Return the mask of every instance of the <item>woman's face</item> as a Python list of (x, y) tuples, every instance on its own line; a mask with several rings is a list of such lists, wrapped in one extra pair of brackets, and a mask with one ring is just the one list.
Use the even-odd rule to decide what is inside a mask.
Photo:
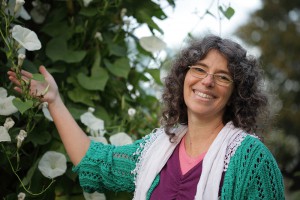
[[(198, 78), (191, 74), (191, 68), (187, 73), (184, 82), (184, 98), (187, 108), (188, 116), (189, 118), (195, 116), (198, 118), (203, 118), (207, 119), (216, 118), (216, 117), (222, 119), (225, 109), (226, 105), (229, 100), (233, 90), (233, 83), (226, 86), (222, 85), (216, 84), (215, 79), (212, 75), (208, 75), (204, 78)], [(230, 78), (231, 76), (227, 67), (228, 63), (226, 58), (216, 50), (210, 50), (204, 59), (200, 60), (193, 66), (197, 66), (204, 70), (209, 74), (223, 74)]]

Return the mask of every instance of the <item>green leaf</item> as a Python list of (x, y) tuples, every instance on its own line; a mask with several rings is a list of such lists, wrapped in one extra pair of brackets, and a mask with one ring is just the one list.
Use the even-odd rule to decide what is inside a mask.
[(146, 23), (148, 24), (146, 25), (148, 25), (150, 29), (156, 29), (158, 31), (163, 34), (163, 30), (152, 20), (152, 16), (148, 15), (148, 13), (146, 12), (142, 9), (137, 12), (137, 17), (142, 21)]
[(26, 175), (22, 181), (25, 186), (29, 184), (31, 181), (35, 171), (36, 171), (37, 166), (39, 162), (39, 160), (36, 160), (36, 161), (31, 167), (28, 171)]
[(27, 140), (32, 142), (35, 146), (39, 145), (43, 145), (49, 143), (51, 139), (51, 135), (47, 132), (46, 131), (40, 132), (41, 131), (37, 132), (34, 132), (30, 134), (29, 135), (27, 139)]
[(111, 55), (114, 55), (122, 57), (123, 56), (127, 56), (127, 51), (125, 47), (123, 46), (122, 46), (115, 44), (109, 44), (109, 50)]
[(83, 7), (80, 11), (79, 14), (87, 17), (91, 17), (95, 16), (98, 12), (98, 8)]
[(157, 84), (162, 85), (162, 83), (160, 77), (160, 70), (158, 69), (147, 69), (146, 72), (148, 72), (153, 78)]
[(32, 74), (33, 77), (31, 78), (34, 80), (42, 82), (45, 82), (45, 79), (43, 75), (41, 74)]
[(222, 6), (219, 6), (219, 9), (228, 20), (230, 20), (230, 18), (234, 15), (235, 11), (232, 7), (229, 6), (225, 11)]
[(33, 107), (33, 102), (32, 100), (28, 100), (24, 102), (19, 98), (14, 98), (13, 101), (12, 100), (14, 106), (18, 109), (21, 114), (22, 114), (28, 110), (29, 109)]
[(99, 73), (95, 74), (94, 73), (92, 77), (89, 77), (82, 73), (80, 73), (77, 75), (77, 79), (80, 85), (84, 88), (88, 90), (98, 90), (103, 91), (108, 80), (109, 76), (106, 70), (102, 68), (99, 67)]
[(95, 95), (95, 94), (83, 89), (79, 87), (77, 87), (70, 91), (68, 91), (68, 97), (74, 102), (78, 103), (82, 103), (89, 106), (93, 107), (95, 106), (93, 100), (95, 100), (99, 99), (99, 97)]
[(52, 22), (54, 23), (49, 23), (44, 26), (41, 30), (41, 31), (50, 36), (54, 38), (58, 37), (63, 38), (67, 40), (71, 38), (73, 33), (72, 27), (69, 27), (66, 23), (60, 22)]
[(124, 57), (117, 60), (112, 64), (107, 60), (104, 60), (104, 62), (109, 71), (116, 76), (121, 77), (127, 78), (129, 73), (130, 69), (129, 59)]
[(80, 85), (85, 89), (90, 90), (97, 90), (104, 91), (104, 89), (109, 78), (109, 76), (106, 70), (100, 66), (101, 57), (100, 56), (100, 52), (98, 51), (97, 50), (95, 54), (95, 58), (91, 71), (91, 75), (90, 77), (86, 75), (83, 73), (79, 73), (77, 76), (77, 80)]
[(86, 55), (86, 51), (78, 51), (68, 50), (67, 43), (67, 42), (64, 38), (58, 37), (59, 38), (55, 38), (48, 42), (46, 48), (46, 54), (53, 62), (58, 61), (64, 61), (68, 63), (74, 63), (82, 61), (83, 59)]

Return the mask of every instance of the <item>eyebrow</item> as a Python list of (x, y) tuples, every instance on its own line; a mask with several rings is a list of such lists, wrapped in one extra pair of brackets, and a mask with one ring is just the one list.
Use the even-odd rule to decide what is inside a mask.
[[(198, 62), (194, 65), (196, 66), (198, 65), (208, 68), (210, 67), (204, 63), (200, 62)], [(224, 73), (230, 75), (230, 72), (228, 71), (222, 70), (220, 70), (216, 73)]]

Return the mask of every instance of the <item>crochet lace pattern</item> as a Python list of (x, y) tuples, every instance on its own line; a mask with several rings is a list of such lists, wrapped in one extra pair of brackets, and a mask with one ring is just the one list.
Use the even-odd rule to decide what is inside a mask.
[(258, 139), (252, 136), (248, 135), (243, 141), (241, 145), (236, 150), (234, 155), (231, 159), (226, 172), (222, 189), (221, 198), (223, 200), (240, 200), (244, 199), (251, 200), (262, 200), (266, 199), (271, 200), (284, 200), (284, 188), (283, 181), (281, 173), (273, 156), (264, 144)]
[[(280, 200), (284, 199), (284, 189), (282, 175), (273, 156), (264, 144), (258, 139), (249, 135), (237, 137), (237, 141), (228, 152), (232, 152), (229, 157), (223, 184), (221, 195), (221, 200), (241, 200), (245, 199), (250, 200)], [(135, 188), (134, 180), (136, 175), (134, 171), (146, 144), (150, 145), (155, 136), (149, 140), (148, 136), (132, 144), (118, 147), (111, 145), (105, 145), (92, 141), (90, 146), (85, 156), (77, 166), (73, 167), (73, 171), (78, 173), (80, 184), (84, 191), (91, 193), (96, 191), (100, 192), (104, 192), (104, 190), (123, 191), (133, 192)], [(159, 181), (159, 174), (152, 184), (148, 193), (147, 200), (151, 195), (152, 191)]]

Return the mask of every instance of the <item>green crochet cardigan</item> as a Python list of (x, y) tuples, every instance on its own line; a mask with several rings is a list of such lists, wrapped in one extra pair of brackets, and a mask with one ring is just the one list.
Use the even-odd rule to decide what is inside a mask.
[[(235, 152), (231, 158), (224, 178), (221, 195), (221, 200), (240, 200), (244, 199), (253, 200), (280, 200), (284, 199), (284, 192), (283, 179), (281, 173), (273, 156), (264, 144), (257, 138), (247, 135)], [(135, 168), (139, 158), (139, 153), (136, 151), (143, 148), (146, 138), (138, 140), (132, 144), (118, 147), (111, 145), (105, 145), (92, 141), (90, 146), (85, 156), (77, 166), (73, 167), (73, 171), (78, 173), (80, 184), (84, 191), (91, 193), (95, 191), (102, 192), (106, 189), (116, 191), (124, 191), (133, 192), (135, 188), (134, 175), (132, 172)], [(159, 176), (158, 174), (147, 194), (147, 199), (149, 199), (153, 190), (159, 184)]]

